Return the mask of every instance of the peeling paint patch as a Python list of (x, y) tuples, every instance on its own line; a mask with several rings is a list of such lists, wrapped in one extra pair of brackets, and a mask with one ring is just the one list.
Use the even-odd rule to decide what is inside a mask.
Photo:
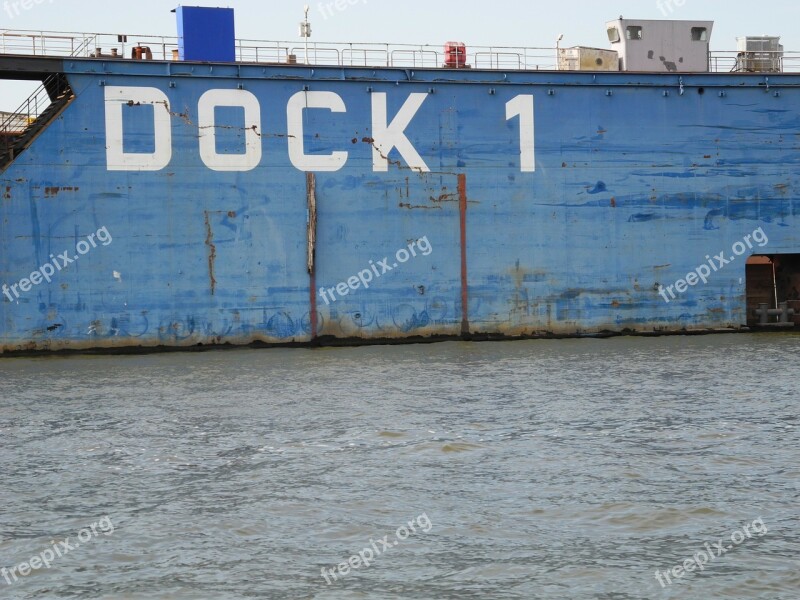
[(642, 213), (633, 215), (629, 218), (629, 222), (648, 222), (659, 218), (658, 215), (652, 214), (645, 214)]
[(44, 190), (45, 198), (52, 198), (57, 196), (61, 192), (77, 192), (81, 188), (68, 186), (61, 187), (55, 186), (50, 187), (45, 187)]
[(413, 205), (408, 203), (399, 203), (398, 205), (400, 208), (413, 209), (439, 210), (443, 207), (439, 206)]
[(598, 181), (591, 189), (587, 189), (587, 194), (596, 194), (608, 191), (606, 183), (602, 181)]
[(450, 202), (458, 202), (459, 200), (458, 195), (454, 193), (443, 193), (438, 196), (438, 198), (431, 196), (430, 200), (435, 203)]

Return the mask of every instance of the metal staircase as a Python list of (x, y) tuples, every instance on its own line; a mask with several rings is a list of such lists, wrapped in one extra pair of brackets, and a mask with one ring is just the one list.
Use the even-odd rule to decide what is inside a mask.
[(0, 123), (0, 171), (4, 171), (34, 140), (53, 120), (59, 116), (75, 96), (65, 75), (58, 73), (45, 78), (42, 84), (16, 111), (5, 116)]

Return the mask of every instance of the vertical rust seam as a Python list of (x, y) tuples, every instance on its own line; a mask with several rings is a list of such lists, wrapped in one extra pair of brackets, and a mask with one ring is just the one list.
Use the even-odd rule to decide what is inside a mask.
[(208, 263), (211, 291), (211, 295), (214, 296), (216, 289), (215, 269), (216, 247), (213, 241), (213, 233), (210, 221), (209, 211), (204, 211), (206, 231), (206, 239), (205, 243), (209, 249)]
[(461, 332), (462, 336), (468, 336), (470, 332), (468, 299), (468, 272), (467, 249), (467, 199), (466, 174), (458, 174), (458, 181), (459, 204), (460, 222), (461, 265), (461, 292), (462, 314)]
[(310, 323), (312, 340), (316, 339), (318, 334), (316, 286), (316, 278), (315, 271), (316, 269), (315, 260), (317, 225), (316, 198), (316, 182), (314, 173), (306, 173), (308, 222), (307, 225), (307, 266), (310, 279)]

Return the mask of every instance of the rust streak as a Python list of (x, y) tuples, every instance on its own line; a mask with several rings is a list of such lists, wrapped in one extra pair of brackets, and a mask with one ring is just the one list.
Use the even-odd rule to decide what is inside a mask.
[(414, 209), (424, 209), (429, 210), (434, 209), (439, 210), (442, 208), (439, 206), (413, 205), (410, 203), (404, 203), (400, 202), (398, 206), (401, 208)]
[(316, 251), (317, 216), (316, 178), (314, 173), (309, 172), (306, 176), (306, 190), (308, 214), (307, 237), (307, 253), (308, 269), (310, 285), (310, 313), (309, 315), (312, 341), (318, 337), (316, 273), (315, 255)]
[(466, 174), (458, 174), (458, 185), (460, 221), (461, 259), (461, 287), (462, 321), (461, 330), (462, 336), (469, 336), (470, 327), (469, 322), (468, 297), (468, 275), (467, 252), (467, 226), (466, 217), (468, 204), (467, 199)]
[(375, 151), (390, 165), (393, 165), (402, 170), (409, 170), (417, 173), (421, 175), (448, 174), (452, 175), (455, 173), (441, 173), (428, 171), (424, 171), (419, 167), (412, 167), (404, 164), (402, 160), (391, 160), (388, 156), (384, 154), (382, 150), (375, 142), (374, 138), (368, 137), (364, 137), (361, 142), (370, 144)]
[(216, 254), (216, 247), (213, 241), (213, 233), (210, 221), (209, 211), (204, 211), (205, 218), (206, 232), (207, 234), (205, 243), (209, 248), (208, 267), (209, 265), (209, 274), (211, 289), (211, 295), (214, 296), (216, 289), (216, 281), (214, 273)]
[[(170, 111), (169, 102), (164, 101), (152, 103), (154, 104), (152, 105), (159, 104), (163, 105), (168, 114), (172, 117), (176, 117), (180, 118), (188, 125), (193, 125), (188, 107), (186, 109), (183, 113)], [(128, 102), (128, 106), (139, 106), (142, 105), (138, 103)]]

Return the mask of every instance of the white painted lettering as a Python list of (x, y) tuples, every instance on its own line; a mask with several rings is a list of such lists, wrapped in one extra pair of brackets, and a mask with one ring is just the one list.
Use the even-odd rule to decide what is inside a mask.
[(520, 117), (520, 167), (522, 172), (535, 172), (535, 132), (534, 99), (534, 95), (519, 95), (506, 104), (506, 120), (510, 120), (516, 117)]
[[(201, 158), (206, 166), (215, 171), (226, 172), (245, 172), (255, 169), (259, 164), (262, 157), (261, 132), (261, 108), (257, 97), (248, 91), (236, 89), (215, 89), (202, 94), (198, 104), (198, 121)], [(216, 141), (216, 127), (215, 111), (216, 107), (243, 107), (245, 112), (244, 134), (245, 138), (245, 154), (221, 154), (217, 152)]]
[(395, 147), (411, 169), (421, 172), (430, 172), (429, 168), (406, 136), (405, 131), (427, 97), (425, 93), (412, 93), (391, 123), (387, 125), (387, 93), (373, 93), (372, 98), (372, 127), (373, 149), (373, 172), (385, 172), (389, 170), (389, 154)]
[[(167, 97), (160, 89), (145, 87), (128, 87), (106, 86), (105, 91), (105, 114), (107, 167), (108, 171), (158, 171), (167, 167), (172, 158), (172, 137), (169, 102)], [(143, 105), (152, 105), (154, 116), (154, 153), (125, 153), (123, 143), (123, 110), (125, 106), (136, 107)]]
[(292, 163), (298, 170), (310, 172), (334, 172), (343, 168), (347, 162), (348, 152), (339, 151), (328, 155), (309, 155), (305, 153), (303, 116), (305, 109), (327, 109), (334, 113), (346, 113), (345, 103), (340, 96), (332, 92), (319, 91), (313, 92), (308, 92), (300, 92), (292, 96), (287, 105), (288, 139), (289, 156)]

